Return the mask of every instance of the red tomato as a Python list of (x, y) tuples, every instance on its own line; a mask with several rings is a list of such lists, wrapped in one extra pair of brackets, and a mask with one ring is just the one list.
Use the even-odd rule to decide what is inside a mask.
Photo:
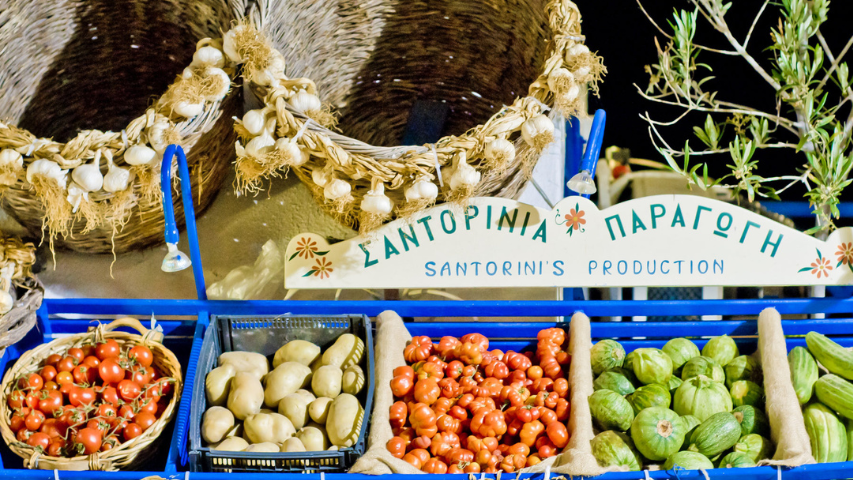
[(119, 404), (119, 400), (118, 393), (115, 387), (105, 387), (101, 393), (101, 397), (104, 402), (117, 406)]
[(92, 385), (97, 378), (97, 374), (98, 370), (97, 367), (90, 367), (82, 363), (73, 370), (73, 375), (75, 383), (79, 384)]
[(74, 406), (77, 407), (84, 405), (92, 405), (96, 401), (97, 397), (94, 391), (94, 389), (74, 386), (69, 393), (69, 403)]
[(46, 365), (54, 366), (55, 367), (59, 362), (62, 358), (62, 356), (58, 354), (51, 354), (51, 355), (47, 357), (46, 362), (45, 360)]
[(132, 348), (131, 348), (128, 354), (128, 358), (135, 360), (139, 364), (145, 367), (149, 367), (153, 362), (153, 355), (150, 349), (143, 345), (138, 345)]
[(74, 382), (73, 375), (70, 371), (62, 371), (57, 374), (56, 378), (56, 382), (60, 385), (70, 384)]
[(132, 420), (135, 418), (136, 414), (131, 406), (125, 404), (120, 407), (119, 412), (119, 417), (128, 420)]
[(157, 395), (161, 396), (167, 396), (172, 392), (174, 381), (173, 379), (161, 378), (156, 381), (156, 391)]
[(130, 369), (128, 379), (141, 386), (149, 383), (151, 379), (148, 370), (143, 366), (137, 365), (133, 365)]
[(123, 434), (125, 440), (129, 441), (141, 435), (142, 433), (142, 428), (138, 424), (134, 423), (130, 423), (125, 428)]
[(106, 342), (98, 344), (95, 351), (95, 355), (102, 361), (108, 358), (114, 358), (119, 357), (120, 353), (120, 346), (116, 341), (112, 339), (108, 339)]
[(25, 443), (34, 432), (31, 431), (25, 428), (21, 428), (16, 434), (16, 438), (19, 442), (23, 442)]
[(25, 427), (25, 419), (26, 415), (20, 412), (17, 412), (12, 415), (10, 422), (10, 427), (13, 432), (16, 432)]
[(141, 391), (141, 387), (136, 383), (130, 380), (123, 380), (118, 383), (117, 388), (119, 394), (122, 399), (126, 401), (131, 401), (135, 399), (140, 395)]
[(42, 451), (46, 451), (50, 445), (51, 439), (46, 433), (38, 432), (30, 436), (28, 440), (27, 439), (27, 444), (33, 447), (41, 447)]
[(86, 356), (84, 352), (81, 348), (72, 348), (68, 350), (67, 355), (72, 357), (76, 359), (77, 360), (76, 364), (78, 364), (82, 362)]
[(89, 356), (85, 357), (82, 363), (83, 364), (96, 369), (101, 361), (96, 357), (91, 355)]
[(97, 419), (92, 419), (87, 422), (86, 428), (96, 429), (102, 432), (102, 435), (107, 434), (110, 428), (110, 424), (106, 421)]
[(87, 414), (83, 410), (77, 409), (69, 405), (62, 408), (68, 408), (59, 419), (60, 422), (70, 426), (75, 427), (84, 424), (87, 420)]
[(57, 457), (62, 456), (62, 451), (65, 446), (65, 442), (64, 439), (58, 438), (52, 440), (48, 448), (47, 453), (50, 456)]
[(53, 417), (57, 411), (60, 415), (62, 414), (63, 396), (59, 391), (42, 390), (38, 408), (48, 416)]
[(102, 434), (100, 430), (86, 427), (82, 429), (77, 433), (75, 441), (76, 445), (75, 446), (81, 454), (89, 455), (100, 450), (102, 443)]
[(139, 413), (149, 413), (155, 417), (158, 409), (158, 403), (154, 400), (149, 398), (145, 398), (140, 402), (139, 407)]
[(93, 356), (95, 351), (95, 346), (91, 344), (87, 344), (80, 347), (83, 352), (85, 357)]
[(79, 362), (75, 357), (69, 355), (61, 359), (56, 366), (57, 370), (60, 372), (72, 372)]
[(51, 365), (47, 365), (41, 369), (39, 373), (45, 382), (49, 381), (53, 381), (56, 376), (58, 372), (55, 367)]
[(47, 381), (44, 386), (44, 390), (51, 391), (59, 391), (59, 386), (56, 382), (52, 381)]
[(35, 409), (39, 407), (38, 406), (40, 399), (40, 391), (33, 391), (26, 395), (25, 402), (26, 406), (31, 409)]
[(151, 382), (153, 383), (157, 381), (163, 377), (156, 367), (152, 366), (150, 366), (146, 368), (149, 372), (151, 378)]
[(52, 439), (66, 436), (65, 435), (67, 430), (67, 424), (59, 420), (55, 419), (47, 419), (42, 425), (39, 431), (48, 434)]
[(120, 441), (118, 439), (115, 435), (111, 435), (105, 439), (101, 447), (101, 452), (105, 452), (111, 450), (111, 449), (120, 445)]
[(116, 359), (111, 357), (102, 361), (98, 367), (98, 371), (101, 378), (105, 383), (114, 384), (121, 382), (125, 376), (125, 370), (121, 367)]
[(14, 410), (17, 410), (23, 407), (27, 394), (20, 390), (15, 390), (8, 396), (7, 401), (8, 406)]
[(161, 393), (162, 389), (159, 385), (150, 385), (145, 389), (144, 394), (144, 398), (151, 399), (155, 402), (159, 402), (162, 397), (160, 393)]
[(44, 380), (39, 374), (33, 373), (25, 377), (20, 378), (18, 381), (18, 386), (22, 389), (39, 390), (44, 386)]
[(33, 410), (25, 417), (25, 425), (28, 430), (33, 431), (37, 431), (41, 427), (45, 420), (45, 414), (38, 410)]
[(153, 425), (156, 420), (155, 416), (153, 414), (145, 412), (140, 412), (135, 416), (134, 422), (141, 427), (143, 431), (147, 430), (149, 428)]

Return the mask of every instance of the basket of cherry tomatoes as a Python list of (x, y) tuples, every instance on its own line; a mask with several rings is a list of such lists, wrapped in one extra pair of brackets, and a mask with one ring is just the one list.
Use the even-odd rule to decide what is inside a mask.
[(570, 409), (567, 375), (570, 357), (566, 352), (566, 332), (559, 328), (550, 328), (538, 332), (536, 350), (522, 353), (511, 351), (489, 350), (489, 339), (475, 332), (460, 338), (445, 336), (436, 344), (428, 336), (414, 337), (403, 352), (407, 365), (395, 368), (390, 386), (396, 400), (389, 410), (394, 437), (385, 446), (392, 455), (427, 473), (513, 473), (560, 453), (570, 440), (567, 425)]
[[(113, 471), (123, 467), (131, 468), (145, 461), (156, 448), (155, 442), (173, 416), (180, 396), (182, 382), (181, 367), (175, 355), (162, 345), (163, 333), (145, 328), (137, 319), (126, 317), (90, 329), (86, 332), (58, 339), (35, 348), (22, 355), (3, 378), (0, 396), (0, 431), (9, 448), (23, 459), (25, 468), (69, 470), (96, 470)], [(120, 327), (128, 327), (140, 333), (134, 334), (114, 330)]]

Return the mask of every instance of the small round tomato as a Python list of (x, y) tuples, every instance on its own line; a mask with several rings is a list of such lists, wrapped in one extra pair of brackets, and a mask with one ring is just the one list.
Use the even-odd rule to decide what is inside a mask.
[(50, 354), (45, 361), (46, 366), (47, 365), (53, 366), (55, 367), (59, 362), (62, 358), (62, 356), (58, 354)]
[(108, 358), (115, 358), (119, 357), (120, 353), (120, 346), (116, 341), (112, 339), (108, 339), (106, 342), (98, 344), (95, 350), (95, 356), (102, 361)]
[(150, 349), (143, 345), (138, 345), (132, 348), (131, 348), (128, 354), (128, 358), (135, 360), (139, 364), (145, 367), (150, 366), (153, 362), (153, 355)]
[(150, 375), (146, 367), (138, 365), (133, 365), (128, 373), (128, 379), (132, 381), (138, 385), (147, 385), (150, 381)]
[(72, 348), (68, 350), (67, 355), (72, 357), (76, 359), (78, 364), (82, 362), (86, 355), (85, 354), (81, 348)]
[(60, 372), (72, 372), (79, 362), (75, 357), (68, 355), (60, 360), (56, 366), (56, 369)]
[(102, 419), (92, 419), (87, 422), (86, 428), (91, 428), (96, 429), (102, 432), (102, 436), (108, 433), (110, 429), (110, 424), (106, 421)]
[(26, 415), (20, 412), (17, 412), (12, 415), (10, 422), (10, 427), (13, 432), (16, 432), (25, 427), (25, 421)]
[(121, 382), (125, 376), (125, 371), (119, 364), (116, 358), (111, 357), (102, 361), (98, 367), (98, 371), (101, 378), (105, 383), (114, 384)]
[(15, 390), (8, 396), (7, 401), (8, 406), (14, 410), (17, 410), (23, 407), (27, 394), (20, 390)]
[(65, 440), (61, 438), (54, 438), (51, 442), (46, 453), (50, 456), (57, 457), (62, 456), (62, 451), (65, 446)]
[(105, 387), (101, 393), (101, 399), (105, 402), (111, 404), (115, 406), (119, 405), (119, 400), (118, 393), (115, 387)]
[(48, 449), (51, 439), (46, 433), (38, 432), (30, 436), (27, 442), (28, 445), (33, 447), (40, 448), (44, 451)]
[(27, 376), (19, 378), (18, 383), (19, 388), (24, 389), (35, 390), (39, 390), (43, 387), (44, 383), (44, 379), (40, 375), (36, 373), (32, 373)]
[(40, 399), (40, 391), (32, 391), (25, 397), (25, 403), (28, 408), (33, 409), (37, 409)]
[(81, 363), (90, 367), (96, 369), (100, 363), (100, 360), (96, 357), (91, 355), (86, 357), (85, 357), (83, 361)]
[(76, 366), (73, 371), (73, 375), (75, 383), (79, 384), (92, 385), (96, 379), (98, 370), (97, 368), (90, 367), (84, 364)]
[(87, 344), (80, 347), (84, 354), (84, 357), (93, 356), (94, 356), (95, 352), (95, 346), (92, 344)]
[(158, 408), (158, 403), (154, 400), (149, 398), (145, 398), (140, 402), (139, 407), (139, 413), (149, 413), (156, 416)]
[(43, 390), (52, 391), (59, 391), (60, 386), (55, 382), (53, 381), (49, 381), (45, 383), (44, 388)]
[(59, 385), (72, 384), (74, 380), (73, 375), (70, 371), (63, 371), (58, 373), (56, 377), (56, 381)]
[(37, 431), (45, 421), (45, 415), (39, 410), (31, 410), (29, 414), (25, 417), (25, 425), (28, 430), (33, 431)]
[(153, 366), (149, 366), (147, 367), (146, 367), (149, 373), (151, 379), (151, 383), (155, 383), (163, 377), (157, 368)]
[(120, 441), (118, 439), (115, 435), (111, 435), (105, 439), (101, 447), (101, 452), (105, 452), (110, 450), (120, 445)]
[(130, 380), (121, 380), (117, 386), (117, 390), (121, 398), (126, 401), (131, 401), (135, 399), (140, 395), (141, 391), (141, 387), (136, 383)]
[(386, 447), (389, 452), (396, 458), (403, 458), (406, 452), (406, 441), (399, 437), (394, 437), (386, 443)]
[(48, 416), (53, 417), (57, 411), (61, 412), (63, 404), (63, 394), (57, 391), (42, 390), (38, 408)]
[(53, 438), (64, 437), (67, 430), (67, 425), (59, 420), (54, 418), (46, 419), (38, 431), (48, 434), (49, 437)]
[(162, 389), (159, 385), (150, 385), (145, 389), (144, 394), (144, 398), (151, 399), (155, 402), (159, 402), (162, 397), (161, 393)]
[(94, 389), (74, 386), (69, 393), (69, 403), (74, 406), (77, 407), (85, 405), (92, 405), (96, 401), (97, 397), (94, 391)]
[(62, 408), (68, 408), (59, 419), (60, 422), (70, 426), (75, 427), (84, 424), (87, 420), (88, 416), (86, 412), (80, 409), (75, 408), (69, 405)]
[(135, 416), (134, 422), (138, 425), (145, 431), (153, 425), (156, 420), (156, 418), (153, 414), (145, 412), (140, 412)]
[(111, 404), (101, 404), (97, 410), (97, 416), (101, 417), (105, 417), (110, 419), (114, 419), (118, 417), (118, 412), (115, 406)]
[(17, 441), (25, 443), (34, 432), (31, 431), (26, 428), (21, 428), (23, 429), (18, 430), (16, 434), (16, 437)]
[(156, 390), (156, 394), (162, 397), (168, 395), (172, 392), (173, 388), (174, 380), (166, 378), (161, 378), (156, 381), (156, 386), (154, 387)]
[(54, 380), (58, 372), (55, 367), (51, 365), (47, 365), (40, 370), (39, 374), (45, 382)]
[(102, 443), (102, 434), (100, 430), (86, 427), (82, 429), (77, 433), (75, 441), (75, 447), (78, 453), (89, 455), (100, 450)]
[(132, 420), (136, 417), (136, 413), (130, 405), (125, 404), (121, 406), (118, 413), (121, 418), (128, 420)]
[(129, 441), (141, 435), (143, 431), (139, 425), (135, 423), (129, 423), (125, 428), (123, 432), (123, 437), (124, 435), (125, 440)]

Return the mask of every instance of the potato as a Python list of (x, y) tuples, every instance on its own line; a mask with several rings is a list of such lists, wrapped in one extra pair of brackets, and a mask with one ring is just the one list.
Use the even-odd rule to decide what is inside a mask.
[(318, 424), (322, 425), (326, 424), (327, 416), (332, 399), (327, 397), (319, 397), (311, 403), (308, 409), (311, 419)]
[(205, 411), (202, 419), (201, 434), (204, 441), (210, 444), (214, 444), (220, 442), (225, 439), (228, 433), (234, 426), (235, 421), (234, 416), (231, 411), (226, 408), (219, 406), (214, 406)]
[(301, 395), (307, 399), (309, 403), (316, 399), (316, 396), (310, 391), (305, 389), (301, 389), (294, 392), (297, 394)]
[(264, 400), (266, 405), (271, 408), (277, 408), (279, 403), (284, 397), (297, 391), (308, 385), (311, 379), (312, 372), (308, 367), (296, 362), (287, 362), (281, 364), (266, 376), (266, 388), (264, 394)]
[(320, 347), (310, 342), (303, 340), (292, 340), (276, 351), (273, 361), (274, 368), (282, 363), (289, 362), (296, 362), (308, 366), (322, 355)]
[(233, 364), (225, 364), (210, 371), (207, 376), (205, 382), (205, 391), (207, 400), (210, 405), (217, 406), (222, 406), (226, 404), (230, 388), (231, 381), (237, 372)]
[(222, 451), (243, 451), (249, 447), (249, 443), (244, 439), (240, 437), (229, 437), (212, 447), (213, 450)]
[(341, 394), (330, 405), (326, 423), (326, 428), (329, 439), (332, 444), (341, 447), (351, 447), (358, 439), (363, 419), (364, 411), (358, 400), (353, 396), (349, 394)]
[(352, 334), (342, 334), (336, 341), (322, 356), (322, 363), (325, 365), (333, 365), (345, 370), (349, 366), (359, 364), (364, 353), (364, 342), (359, 338)]
[(319, 368), (314, 374), (311, 383), (312, 389), (315, 395), (334, 399), (340, 394), (341, 390), (343, 373), (339, 367), (332, 365), (326, 365)]
[(325, 430), (320, 427), (314, 426), (307, 426), (297, 432), (296, 436), (302, 443), (307, 451), (322, 451), (327, 449), (329, 445), (328, 439)]
[(308, 408), (310, 401), (304, 396), (296, 393), (285, 396), (280, 402), (278, 406), (278, 413), (286, 416), (292, 423), (295, 429), (300, 429), (308, 423), (309, 419)]
[(356, 395), (363, 389), (365, 382), (365, 376), (363, 370), (357, 365), (352, 365), (343, 372), (342, 383), (342, 389), (344, 393)]
[(305, 452), (306, 449), (302, 442), (296, 437), (292, 437), (284, 441), (280, 449), (281, 452)]
[(264, 442), (260, 443), (252, 444), (243, 451), (248, 452), (268, 452), (266, 453), (280, 452), (280, 448), (277, 444), (269, 442)]
[(259, 412), (264, 400), (264, 390), (259, 379), (255, 377), (253, 373), (245, 372), (239, 372), (233, 379), (227, 402), (228, 409), (232, 412), (237, 419), (244, 420), (249, 416)]
[(257, 414), (249, 416), (244, 423), (245, 437), (252, 443), (256, 443), (271, 442), (277, 444), (283, 443), (286, 440), (294, 435), (295, 430), (289, 419), (281, 414), (272, 413), (270, 414)]
[(260, 381), (269, 371), (269, 363), (265, 356), (258, 353), (250, 352), (243, 352), (237, 351), (235, 352), (227, 352), (223, 353), (219, 356), (218, 361), (220, 366), (227, 364), (233, 365), (237, 372), (247, 372), (251, 373)]

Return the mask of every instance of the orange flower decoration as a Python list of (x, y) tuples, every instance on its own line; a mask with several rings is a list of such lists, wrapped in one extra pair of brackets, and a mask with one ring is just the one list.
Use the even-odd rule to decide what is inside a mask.
[(836, 254), (838, 258), (839, 265), (853, 265), (853, 241), (848, 243), (842, 243), (838, 246), (838, 250)]
[(829, 258), (818, 258), (815, 262), (811, 263), (811, 273), (816, 275), (818, 279), (822, 276), (829, 277), (829, 272), (834, 268), (829, 265)]
[(583, 210), (577, 211), (575, 209), (571, 209), (569, 214), (565, 215), (566, 224), (570, 226), (574, 230), (578, 230), (579, 226), (585, 224), (586, 220), (582, 218), (585, 214)]
[(313, 240), (304, 238), (300, 238), (300, 239), (297, 243), (296, 251), (298, 252), (298, 256), (307, 259), (314, 257), (314, 252), (318, 251), (317, 243)]
[(316, 260), (316, 264), (312, 269), (314, 277), (315, 275), (322, 279), (330, 277), (330, 273), (334, 271), (331, 267), (332, 263), (323, 257)]

